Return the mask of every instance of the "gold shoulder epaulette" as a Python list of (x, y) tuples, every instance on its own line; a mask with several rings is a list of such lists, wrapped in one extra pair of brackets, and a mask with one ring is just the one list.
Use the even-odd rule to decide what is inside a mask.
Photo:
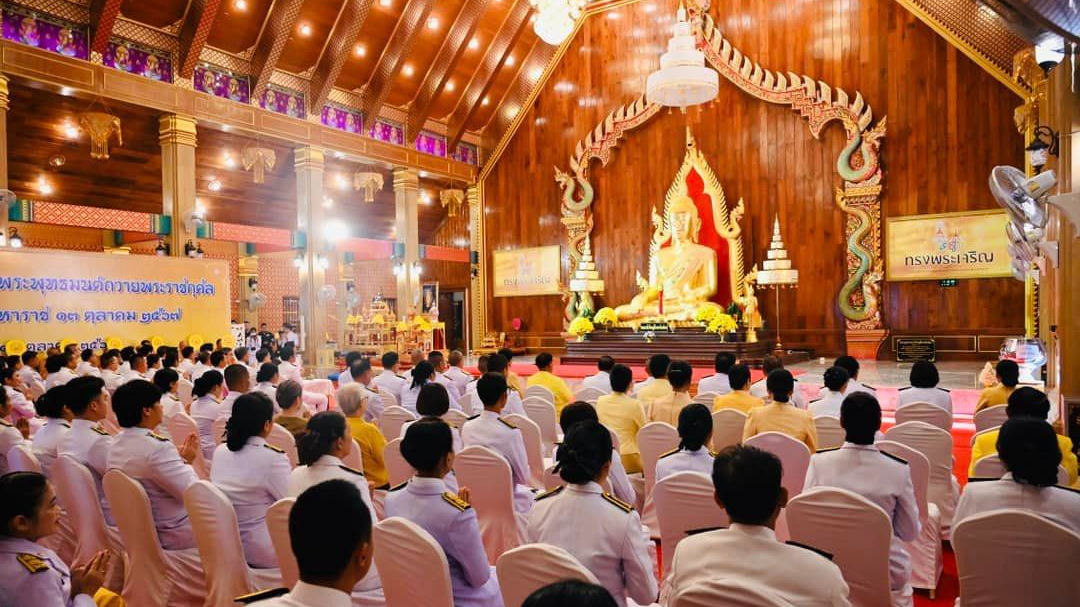
[(833, 560), (834, 556), (833, 554), (827, 552), (808, 545), (803, 544), (793, 541), (787, 541), (786, 544), (805, 549), (820, 555), (826, 558), (831, 561)]
[(603, 498), (610, 503), (618, 507), (625, 512), (629, 513), (634, 509), (632, 505), (621, 500), (607, 493), (603, 493)]
[(279, 588), (276, 588), (258, 591), (248, 594), (240, 596), (234, 598), (233, 601), (243, 604), (248, 604), (284, 595), (288, 593), (290, 589), (283, 587)]
[(710, 450), (708, 452), (711, 457), (715, 458), (718, 456), (718, 452), (717, 452)]
[(664, 457), (670, 456), (679, 452), (681, 450), (677, 448), (672, 450), (671, 450), (661, 454), (658, 458), (659, 459), (666, 458)]
[(282, 449), (268, 443), (264, 443), (264, 445), (263, 446), (277, 453), (284, 453), (286, 452)]
[(389, 489), (391, 492), (400, 490), (405, 488), (408, 484), (407, 480), (406, 482), (400, 484)]
[(508, 427), (512, 429), (517, 429), (517, 426), (511, 423), (500, 417), (501, 418), (498, 418), (501, 423)]
[(887, 452), (883, 451), (879, 451), (883, 456), (887, 457), (903, 464), (908, 465), (907, 461), (897, 456)]
[(31, 574), (34, 574), (51, 569), (50, 568), (49, 564), (38, 556), (27, 553), (19, 553), (16, 558), (18, 562), (24, 566)]
[(108, 436), (108, 432), (99, 426), (94, 426), (91, 428), (93, 432), (97, 433), (100, 435)]
[(565, 487), (564, 485), (560, 485), (560, 486), (540, 494), (535, 497), (534, 500), (537, 501), (556, 495), (563, 491)]
[(151, 432), (147, 435), (150, 437), (160, 441), (168, 442), (170, 440), (166, 437), (153, 432)]
[(442, 499), (459, 510), (463, 512), (471, 508), (470, 504), (453, 493), (447, 492), (442, 493)]
[(344, 465), (340, 465), (339, 468), (340, 468), (347, 471), (357, 475), (364, 476), (363, 472), (354, 468)]

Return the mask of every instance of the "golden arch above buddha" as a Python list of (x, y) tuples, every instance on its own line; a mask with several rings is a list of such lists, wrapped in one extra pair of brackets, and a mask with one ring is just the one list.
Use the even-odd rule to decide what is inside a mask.
[(743, 257), (740, 220), (744, 211), (742, 200), (729, 211), (723, 190), (688, 131), (687, 154), (666, 196), (663, 216), (653, 210), (652, 223), (654, 230), (650, 246), (648, 278), (643, 278), (638, 271), (637, 283), (641, 292), (628, 303), (614, 308), (620, 322), (629, 324), (649, 320), (660, 320), (677, 323), (692, 322), (698, 309), (707, 306), (723, 309), (737, 299), (742, 290), (743, 274)]

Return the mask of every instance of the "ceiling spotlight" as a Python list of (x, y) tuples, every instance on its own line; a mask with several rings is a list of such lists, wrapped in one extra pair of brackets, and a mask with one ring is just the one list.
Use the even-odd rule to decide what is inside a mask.
[(223, 157), (223, 161), (225, 166), (230, 169), (235, 168), (236, 164), (236, 159), (228, 152), (224, 152)]
[(358, 57), (364, 57), (366, 54), (366, 47), (362, 44), (357, 44), (354, 50), (354, 54)]
[(247, 4), (246, 0), (234, 0), (233, 7), (237, 10), (242, 12), (247, 10)]
[(310, 25), (306, 23), (304, 23), (299, 26), (299, 32), (301, 35), (306, 37), (311, 35), (312, 29)]
[(54, 189), (52, 185), (46, 180), (44, 176), (40, 176), (37, 183), (37, 189), (41, 195), (48, 196), (54, 193)]
[(403, 68), (403, 72), (405, 76), (410, 77), (414, 75), (414, 67), (410, 64), (405, 64)]
[(479, 38), (474, 37), (469, 41), (468, 45), (468, 49), (475, 50), (479, 47), (480, 43), (478, 39)]
[(388, 7), (392, 6), (392, 0), (380, 0), (380, 5), (384, 7)]
[(454, 82), (452, 80), (448, 80), (445, 85), (445, 89), (446, 91), (450, 91), (452, 92), (455, 88)]
[(48, 163), (51, 168), (56, 169), (63, 167), (66, 163), (66, 157), (60, 154), (55, 154), (49, 157)]
[(347, 190), (349, 186), (349, 181), (346, 176), (342, 174), (338, 174), (335, 179), (335, 184), (338, 189), (343, 190)]
[(431, 204), (431, 196), (429, 192), (423, 191), (420, 195), (420, 201), (424, 204)]
[(432, 29), (433, 30), (438, 29), (439, 25), (439, 21), (437, 17), (433, 16), (428, 19), (427, 24), (428, 29)]
[(80, 134), (79, 128), (74, 124), (68, 121), (65, 121), (62, 126), (62, 130), (64, 135), (67, 139), (77, 139)]
[(214, 177), (210, 177), (208, 180), (207, 189), (213, 192), (219, 192), (222, 188), (222, 183), (218, 179)]
[(323, 199), (322, 204), (323, 208), (327, 208), (328, 209), (334, 206), (334, 200), (328, 196), (324, 196)]
[(481, 104), (482, 106), (486, 106), (489, 105), (489, 98), (486, 96), (482, 99)]
[(515, 59), (513, 55), (511, 55), (506, 58), (505, 63), (506, 66), (513, 66), (515, 63)]

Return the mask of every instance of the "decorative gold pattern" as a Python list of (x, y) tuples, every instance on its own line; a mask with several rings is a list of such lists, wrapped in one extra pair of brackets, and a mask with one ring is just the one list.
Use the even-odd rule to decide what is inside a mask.
[(242, 163), (245, 170), (253, 171), (254, 183), (265, 183), (265, 171), (272, 171), (276, 163), (276, 152), (272, 149), (254, 146), (249, 144), (242, 149), (241, 154)]
[(384, 178), (382, 174), (377, 172), (360, 172), (354, 174), (354, 191), (364, 190), (364, 203), (373, 203), (375, 193), (384, 187)]
[(91, 151), (90, 156), (95, 159), (109, 159), (109, 141), (115, 134), (117, 146), (123, 146), (120, 118), (114, 115), (102, 112), (84, 112), (79, 115), (79, 124), (88, 132), (91, 144)]
[(442, 207), (448, 209), (448, 217), (456, 217), (460, 213), (465, 196), (465, 192), (460, 189), (445, 189), (440, 191), (440, 200)]

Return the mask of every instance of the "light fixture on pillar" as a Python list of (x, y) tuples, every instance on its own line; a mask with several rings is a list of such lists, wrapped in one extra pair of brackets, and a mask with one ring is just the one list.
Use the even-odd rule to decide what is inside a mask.
[(207, 189), (212, 192), (219, 192), (222, 188), (222, 182), (214, 176), (208, 177)]
[(328, 258), (324, 255), (319, 254), (316, 258), (316, 267), (319, 269), (324, 270), (328, 268), (329, 262)]
[(1040, 173), (1047, 162), (1049, 155), (1057, 156), (1059, 149), (1059, 134), (1046, 125), (1043, 125), (1036, 128), (1033, 133), (1033, 139), (1026, 149), (1028, 156), (1029, 163), (1036, 173)]
[(392, 268), (392, 272), (395, 277), (399, 277), (403, 275), (405, 271), (405, 267), (403, 261), (399, 258), (392, 258), (393, 264)]
[(8, 243), (11, 248), (21, 248), (23, 245), (23, 241), (15, 227), (11, 227), (9, 232)]
[(184, 254), (186, 257), (193, 258), (197, 257), (197, 249), (194, 243), (191, 239), (188, 239), (184, 246)]
[(682, 109), (712, 101), (717, 96), (719, 89), (719, 74), (713, 69), (706, 66), (704, 54), (696, 48), (696, 38), (692, 24), (688, 19), (686, 8), (681, 4), (677, 13), (677, 20), (673, 30), (673, 35), (668, 44), (668, 50), (660, 57), (660, 69), (647, 76), (646, 93), (648, 101), (669, 107), (678, 107)]
[(293, 263), (294, 267), (301, 268), (304, 264), (304, 257), (302, 253), (298, 253), (294, 258)]
[(206, 209), (200, 202), (196, 201), (194, 208), (186, 213), (183, 217), (185, 231), (191, 234), (195, 233), (205, 225), (205, 221)]
[(354, 174), (353, 185), (355, 191), (364, 190), (364, 203), (370, 203), (374, 202), (375, 193), (384, 187), (384, 178), (381, 173), (373, 172), (359, 172)]
[(416, 278), (422, 275), (422, 265), (418, 260), (413, 262), (411, 266), (411, 273), (412, 277)]
[(168, 256), (170, 251), (169, 246), (163, 239), (160, 239), (157, 244), (155, 248), (155, 255), (160, 256)]
[(447, 213), (449, 217), (454, 217), (458, 216), (460, 212), (465, 199), (465, 192), (460, 189), (445, 189), (440, 192), (440, 201), (442, 206), (447, 209)]

